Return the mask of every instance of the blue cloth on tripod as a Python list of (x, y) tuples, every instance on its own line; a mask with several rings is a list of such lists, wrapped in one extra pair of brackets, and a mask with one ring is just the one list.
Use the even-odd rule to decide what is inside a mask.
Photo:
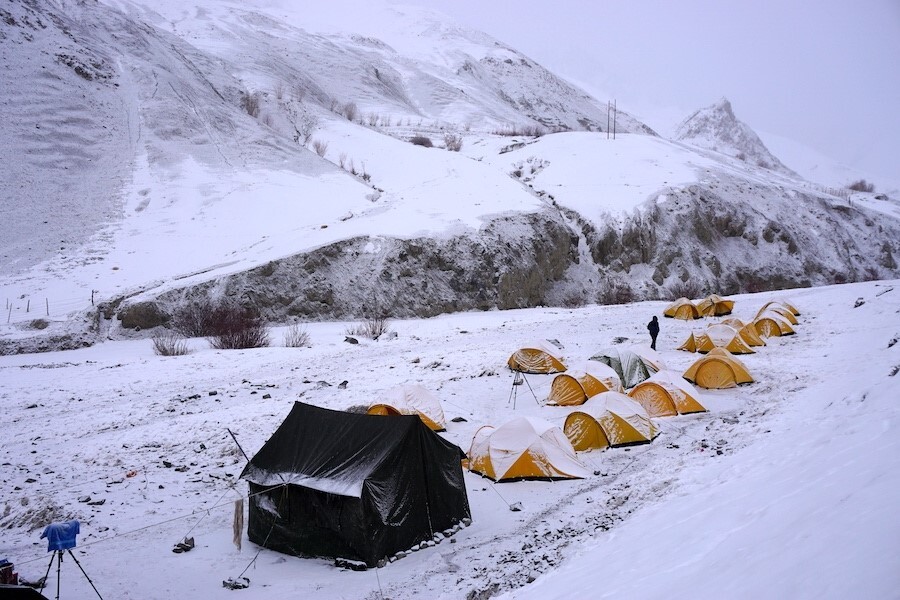
[(46, 527), (40, 537), (41, 539), (48, 538), (48, 551), (73, 549), (76, 545), (76, 536), (80, 531), (80, 524), (78, 520), (70, 520), (70, 521), (58, 523), (52, 523)]

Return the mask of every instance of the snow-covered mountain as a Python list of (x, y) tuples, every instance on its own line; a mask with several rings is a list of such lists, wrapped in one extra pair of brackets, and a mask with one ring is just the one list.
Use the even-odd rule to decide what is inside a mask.
[(796, 175), (793, 171), (784, 165), (777, 157), (773, 155), (754, 131), (735, 116), (732, 106), (728, 99), (723, 97), (717, 102), (694, 112), (689, 116), (676, 128), (673, 139), (726, 154), (762, 168), (770, 169), (789, 175)]
[[(8, 300), (4, 348), (76, 346), (165, 324), (179, 306), (225, 295), (253, 307), (273, 322), (357, 316), (390, 309), (392, 316), (430, 315), (452, 311), (665, 298), (688, 284), (699, 291), (729, 293), (899, 276), (900, 231), (896, 201), (863, 194), (854, 198), (803, 180), (768, 159), (742, 160), (682, 142), (664, 140), (624, 112), (608, 116), (607, 106), (500, 42), (429, 11), (372, 5), (362, 20), (325, 22), (291, 3), (114, 0), (90, 3), (62, 1), (6, 4), (0, 24), (4, 105), (11, 117), (0, 124), (0, 139), (11, 157), (1, 173), (0, 290)], [(725, 106), (722, 127), (705, 129), (711, 139), (740, 128), (745, 153), (765, 150)], [(51, 323), (37, 332), (30, 325), (40, 304)], [(613, 118), (618, 132), (614, 140), (606, 129)], [(41, 341), (22, 347), (29, 335)], [(66, 325), (70, 313), (83, 317)]]

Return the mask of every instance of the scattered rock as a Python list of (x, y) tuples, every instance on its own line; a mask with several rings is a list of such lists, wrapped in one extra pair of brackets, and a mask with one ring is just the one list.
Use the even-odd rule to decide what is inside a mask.
[(513, 502), (509, 507), (510, 511), (514, 512), (518, 512), (522, 511), (523, 507), (522, 503), (520, 502)]
[(481, 590), (471, 590), (466, 596), (466, 600), (487, 600), (495, 595), (499, 592), (499, 584), (495, 582)]
[(214, 391), (209, 391), (208, 394), (210, 396), (215, 396), (219, 393), (217, 391), (213, 390)]
[(348, 382), (347, 380), (343, 380), (338, 386), (339, 389), (346, 389), (348, 384)]
[(98, 499), (100, 500), (96, 500), (88, 501), (87, 504), (93, 506), (100, 506), (105, 504), (106, 500), (107, 499)]
[(452, 422), (466, 422), (468, 421), (464, 418), (460, 416), (459, 416), (451, 419)]
[(91, 501), (91, 497), (87, 495), (83, 496), (77, 497), (77, 501), (82, 503), (86, 503)]
[(263, 399), (271, 399), (271, 394), (269, 394), (267, 393), (262, 396)]
[(352, 344), (357, 344), (360, 342), (355, 338), (350, 336), (346, 336), (344, 340), (346, 342)]
[(860, 307), (861, 306), (865, 304), (865, 300), (861, 297), (858, 297), (854, 304), (854, 308)]

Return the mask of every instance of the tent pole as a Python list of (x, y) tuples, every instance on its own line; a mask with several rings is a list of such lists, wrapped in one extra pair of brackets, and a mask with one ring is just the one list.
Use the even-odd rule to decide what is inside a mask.
[(248, 456), (243, 449), (233, 433), (229, 428), (225, 428), (231, 436), (235, 443), (238, 447), (240, 451), (247, 461), (249, 464), (250, 460)]

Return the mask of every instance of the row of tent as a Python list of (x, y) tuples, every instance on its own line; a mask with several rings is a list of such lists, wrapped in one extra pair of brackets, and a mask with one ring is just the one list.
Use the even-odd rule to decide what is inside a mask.
[[(551, 385), (548, 405), (569, 405), (580, 404), (598, 393), (610, 391), (621, 392), (633, 388), (666, 367), (655, 351), (639, 346), (628, 348), (608, 348), (593, 356), (581, 367), (568, 370), (559, 352), (546, 343), (538, 342), (519, 349), (508, 359), (508, 366), (515, 372), (557, 374)], [(684, 378), (700, 387), (711, 389), (727, 388), (754, 381), (745, 367), (728, 349), (736, 347), (736, 343), (722, 347), (716, 344), (728, 338), (724, 333), (720, 335), (715, 331), (711, 334), (704, 334), (702, 352), (709, 353), (696, 361), (684, 374)], [(687, 349), (689, 343), (696, 351), (696, 338), (693, 334), (681, 349)], [(711, 352), (718, 347), (719, 352)]]
[(575, 452), (650, 443), (660, 432), (653, 418), (706, 411), (695, 388), (676, 373), (666, 370), (660, 370), (634, 387), (626, 394), (619, 391), (603, 391), (575, 403), (575, 408), (569, 412), (561, 428), (545, 420), (532, 417), (518, 417), (499, 427), (483, 426), (475, 433), (468, 455), (468, 469), (494, 480), (581, 478), (587, 476), (587, 470), (577, 457)]
[[(732, 352), (753, 352), (751, 346), (765, 345), (763, 337), (788, 334), (785, 324), (796, 323), (797, 309), (787, 302), (771, 302), (760, 308), (752, 328), (735, 319), (711, 326), (705, 333), (690, 338), (693, 350), (705, 353), (681, 375), (665, 369), (654, 353), (637, 349), (610, 349), (591, 357), (589, 364), (578, 370), (567, 370), (561, 356), (550, 344), (535, 344), (517, 351), (507, 361), (511, 369), (532, 372), (558, 373), (551, 384), (548, 405), (579, 407), (568, 414), (561, 429), (546, 421), (528, 417), (517, 418), (498, 428), (486, 425), (477, 431), (468, 454), (469, 469), (497, 481), (534, 478), (584, 477), (585, 469), (574, 453), (580, 451), (650, 442), (658, 433), (652, 418), (706, 411), (693, 384), (708, 389), (728, 388), (754, 381), (748, 369)], [(712, 296), (710, 304), (730, 313), (734, 303)], [(775, 322), (772, 329), (757, 326), (763, 319)]]
[(735, 318), (730, 318), (709, 326), (702, 332), (692, 332), (684, 343), (677, 349), (705, 354), (685, 372), (684, 377), (700, 387), (711, 389), (720, 389), (752, 382), (753, 378), (746, 366), (733, 354), (751, 354), (756, 351), (752, 348), (766, 345), (766, 338), (793, 334), (799, 312), (791, 303), (784, 301), (772, 301), (761, 307), (753, 321), (747, 324)]
[(682, 345), (677, 349), (705, 353), (716, 347), (723, 347), (733, 354), (750, 354), (756, 352), (751, 348), (766, 345), (765, 338), (795, 334), (793, 326), (798, 324), (796, 309), (786, 304), (770, 302), (763, 306), (752, 321), (747, 323), (732, 317), (710, 325), (700, 333), (692, 332)]
[(685, 320), (692, 320), (704, 317), (711, 317), (728, 315), (732, 312), (734, 305), (734, 301), (722, 298), (716, 294), (712, 294), (696, 303), (684, 297), (678, 299), (664, 309), (663, 315), (667, 317)]

